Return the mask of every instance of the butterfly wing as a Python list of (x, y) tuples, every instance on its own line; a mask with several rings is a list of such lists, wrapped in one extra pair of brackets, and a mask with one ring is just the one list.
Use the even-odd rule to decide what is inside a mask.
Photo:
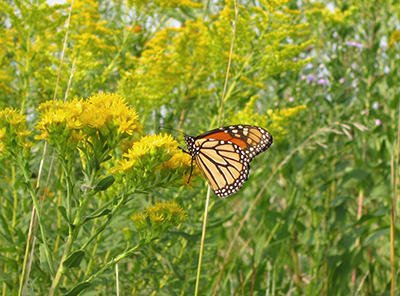
[(221, 140), (228, 141), (239, 146), (244, 150), (246, 154), (249, 154), (251, 158), (268, 149), (272, 145), (273, 141), (272, 135), (266, 130), (260, 127), (248, 125), (234, 125), (232, 126), (224, 127), (207, 132), (195, 138), (195, 140), (200, 139), (216, 139)]
[(187, 136), (184, 137), (190, 153), (204, 174), (215, 194), (220, 197), (228, 196), (237, 192), (248, 178), (251, 160), (258, 154), (266, 150), (271, 146), (273, 139), (271, 135), (266, 130), (259, 127), (244, 125), (237, 125), (235, 126), (230, 126), (217, 129), (207, 132), (195, 138)]

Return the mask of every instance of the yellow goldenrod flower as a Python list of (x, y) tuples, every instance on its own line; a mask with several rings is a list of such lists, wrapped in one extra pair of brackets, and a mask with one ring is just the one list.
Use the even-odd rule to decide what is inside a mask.
[(203, 6), (202, 3), (198, 3), (193, 1), (187, 0), (167, 0), (169, 1), (163, 0), (132, 0), (132, 2), (138, 4), (136, 5), (157, 6), (155, 7), (170, 8), (184, 7), (195, 8), (200, 8)]
[(133, 146), (133, 141), (132, 141), (127, 138), (122, 140), (121, 140), (119, 144), (119, 147), (120, 149), (123, 153), (127, 153), (129, 149)]
[(239, 111), (228, 119), (231, 124), (243, 124), (243, 123), (255, 125), (265, 127), (274, 135), (274, 141), (280, 141), (287, 132), (285, 129), (290, 123), (292, 118), (296, 116), (300, 111), (306, 109), (306, 106), (303, 105), (292, 108), (279, 109), (275, 110), (268, 110), (266, 115), (262, 115), (254, 112), (256, 100), (257, 100), (258, 96), (253, 96), (246, 105), (244, 109)]
[(20, 160), (23, 158), (25, 159), (29, 159), (30, 153), (31, 148), (35, 145), (35, 143), (28, 141), (27, 137), (33, 133), (27, 129), (26, 120), (26, 116), (22, 115), (19, 110), (7, 108), (0, 112), (0, 152), (1, 154), (14, 159), (17, 158)]
[(91, 151), (98, 156), (103, 154), (102, 148), (107, 144), (110, 150), (116, 147), (121, 140), (128, 137), (136, 132), (140, 132), (141, 128), (138, 122), (138, 115), (135, 110), (127, 106), (123, 98), (114, 94), (106, 94), (102, 93), (91, 97), (86, 100), (79, 99), (75, 99), (69, 102), (53, 101), (43, 102), (37, 109), (40, 113), (41, 118), (36, 127), (42, 133), (36, 138), (46, 140), (62, 154), (69, 154), (73, 153), (79, 144), (80, 149)]
[[(136, 229), (141, 235), (141, 239), (145, 239), (149, 242), (159, 237), (163, 233), (173, 226), (178, 226), (181, 222), (186, 221), (188, 217), (185, 210), (181, 206), (174, 202), (167, 201), (162, 203), (158, 201), (154, 206), (150, 205), (146, 207), (144, 211), (131, 217)], [(147, 217), (150, 223), (147, 223), (146, 219)]]
[(145, 219), (147, 215), (143, 212), (136, 214), (133, 216), (131, 218), (134, 224), (137, 231), (139, 232), (143, 231), (147, 229), (147, 224)]
[(163, 233), (173, 226), (178, 226), (182, 222), (188, 219), (186, 212), (181, 206), (174, 202), (167, 201), (163, 203), (157, 202), (155, 206), (150, 205), (143, 211), (138, 214), (133, 215), (131, 218), (137, 231), (140, 233), (141, 240), (145, 240), (146, 242), (150, 242), (159, 237)]
[(2, 127), (1, 129), (0, 127), (0, 141), (5, 139), (6, 135), (6, 127)]
[[(171, 135), (164, 135), (160, 134), (158, 135), (146, 136), (141, 138), (140, 141), (133, 143), (132, 147), (128, 151), (128, 152), (123, 154), (123, 156), (130, 160), (135, 160), (146, 157), (153, 162), (150, 166), (156, 166), (167, 160), (171, 158), (172, 155), (178, 151), (178, 143), (173, 139)], [(142, 163), (145, 160), (141, 160)]]
[[(112, 174), (120, 181), (127, 180), (130, 187), (139, 189), (152, 188), (156, 185), (162, 187), (178, 186), (185, 185), (190, 186), (188, 177), (192, 168), (191, 157), (178, 148), (178, 143), (169, 135), (157, 134), (159, 135), (144, 136), (139, 141), (131, 143), (131, 147), (125, 146), (123, 155), (124, 159), (117, 163), (119, 165), (112, 170)], [(201, 174), (198, 168), (194, 165), (191, 177), (191, 181)]]
[(119, 161), (118, 163), (118, 167), (114, 168), (113, 167), (113, 172), (116, 173), (118, 173), (118, 171), (125, 172), (126, 172), (130, 171), (133, 167), (135, 162), (132, 160), (122, 159), (124, 160)]
[(394, 30), (390, 35), (390, 39), (388, 43), (388, 47), (390, 48), (393, 47), (396, 42), (400, 41), (400, 31), (396, 30)]
[(171, 157), (168, 161), (164, 162), (161, 166), (157, 167), (157, 170), (165, 169), (168, 170), (172, 170), (176, 169), (181, 166), (191, 167), (191, 156), (188, 154), (181, 151), (179, 151), (179, 152)]
[(390, 35), (390, 39), (396, 42), (399, 41), (400, 41), (400, 31), (396, 30), (394, 30)]
[(163, 215), (161, 214), (160, 214), (153, 212), (149, 212), (149, 215), (151, 219), (153, 225), (156, 224), (157, 224), (161, 223), (164, 219)]

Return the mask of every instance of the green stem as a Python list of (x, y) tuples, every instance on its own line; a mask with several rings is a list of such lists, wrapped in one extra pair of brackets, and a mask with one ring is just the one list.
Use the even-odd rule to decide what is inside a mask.
[(71, 254), (73, 243), (75, 240), (79, 231), (79, 227), (76, 227), (74, 230), (71, 226), (69, 229), (69, 234), (65, 249), (58, 268), (53, 280), (52, 285), (50, 289), (49, 296), (53, 296), (56, 295), (56, 292), (60, 283), (62, 277), (68, 269), (63, 266), (63, 263), (67, 257)]
[[(26, 246), (25, 251), (21, 274), (20, 275), (20, 284), (18, 294), (20, 296), (24, 294), (23, 290), (24, 286), (24, 281), (26, 276), (29, 254), (30, 247), (32, 240), (32, 234), (34, 226), (33, 225), (36, 218), (36, 210), (34, 207), (32, 210), (31, 219)], [(32, 249), (34, 247), (33, 243), (32, 245)]]
[(95, 254), (96, 254), (99, 245), (100, 237), (101, 239), (101, 234), (98, 235), (100, 236), (98, 236), (94, 247), (91, 254), (90, 259), (85, 272), (83, 279), (85, 280), (88, 276), (88, 275), (91, 271), (93, 266)]
[(125, 203), (127, 199), (127, 196), (123, 196), (120, 200), (118, 204), (116, 205), (108, 216), (96, 230), (95, 232), (86, 242), (81, 248), (80, 250), (85, 250), (87, 247), (91, 242), (94, 239), (103, 231), (112, 220), (116, 213)]
[[(67, 213), (67, 217), (69, 221), (72, 221), (72, 196), (73, 190), (72, 186), (73, 182), (72, 177), (72, 170), (70, 162), (69, 162), (62, 157), (60, 157), (62, 167), (65, 174), (65, 184), (67, 192), (66, 200), (67, 202), (67, 210), (66, 208)], [(71, 225), (68, 226), (71, 228)]]
[[(74, 221), (75, 228), (70, 227), (70, 231), (66, 247), (58, 269), (56, 274), (54, 278), (52, 286), (50, 290), (49, 296), (55, 296), (62, 277), (68, 269), (63, 266), (63, 263), (65, 260), (71, 253), (73, 244), (77, 236), (82, 225), (82, 221), (83, 214), (87, 204), (90, 199), (96, 192), (86, 195), (81, 203)], [(107, 218), (103, 223), (81, 248), (81, 250), (84, 250), (92, 240), (102, 232), (111, 221), (111, 218)], [(118, 204), (111, 212), (109, 217), (113, 217), (119, 208), (123, 205), (126, 200), (126, 197), (122, 197)]]
[(114, 200), (111, 200), (105, 203), (105, 204), (101, 206), (90, 214), (88, 215), (91, 216), (95, 216), (101, 213), (102, 211), (103, 213), (103, 210), (109, 207), (111, 203), (112, 205), (113, 201)]
[(208, 188), (205, 207), (203, 225), (201, 242), (199, 258), (197, 274), (196, 280), (195, 293), (194, 295), (197, 296), (200, 282), (201, 268), (205, 241), (206, 227), (207, 223), (208, 211), (210, 196), (210, 194), (211, 190), (209, 185)]
[(22, 91), (23, 89), (21, 105), (20, 109), (22, 114), (24, 113), (24, 110), (27, 98), (29, 94), (28, 92), (29, 86), (30, 62), (30, 58), (31, 40), (30, 42), (31, 34), (31, 27), (29, 27), (26, 40), (27, 40), (26, 48), (25, 63), (24, 71), (22, 75), (24, 76), (22, 81), (24, 81)]
[[(94, 193), (86, 195), (83, 201), (80, 205), (76, 216), (73, 224), (69, 224), (69, 234), (65, 249), (58, 268), (56, 273), (54, 277), (52, 285), (50, 289), (49, 295), (52, 296), (56, 295), (57, 290), (63, 275), (64, 275), (68, 268), (64, 267), (63, 263), (68, 256), (70, 255), (72, 250), (73, 244), (77, 237), (80, 229), (80, 221), (87, 204), (90, 198)], [(67, 191), (67, 215), (70, 222), (72, 219), (72, 202), (71, 204), (73, 190), (72, 185), (73, 184), (71, 170), (69, 162), (68, 162), (61, 158), (62, 160), (61, 162), (63, 166), (65, 175)]]
[(67, 175), (65, 179), (66, 181), (67, 196), (66, 201), (67, 199), (67, 216), (69, 221), (72, 221), (72, 186), (71, 181), (68, 175)]
[(53, 296), (56, 295), (56, 292), (60, 283), (62, 277), (65, 272), (66, 272), (67, 268), (64, 268), (63, 264), (64, 260), (68, 257), (72, 249), (72, 247), (74, 239), (74, 234), (73, 236), (70, 230), (70, 236), (69, 234), (68, 240), (66, 244), (66, 247), (56, 274), (53, 280), (53, 281), (52, 285), (50, 289), (49, 296)]
[(45, 247), (45, 253), (46, 257), (50, 270), (51, 274), (54, 274), (53, 260), (50, 254), (47, 242), (47, 238), (39, 208), (38, 203), (38, 198), (30, 183), (29, 173), (25, 170), (24, 166), (20, 166), (24, 171), (25, 182), (27, 183), (28, 190), (32, 198), (37, 217), (37, 220), (39, 224), (42, 237), (43, 243)]
[[(52, 285), (50, 289), (49, 296), (54, 296), (56, 294), (62, 278), (65, 273), (68, 269), (68, 267), (64, 267), (63, 263), (66, 259), (71, 254), (73, 245), (80, 231), (80, 227), (84, 224), (82, 219), (87, 206), (92, 196), (98, 192), (90, 189), (85, 191), (78, 207), (74, 219), (72, 216), (72, 196), (73, 188), (72, 170), (69, 162), (62, 158), (62, 163), (66, 177), (65, 177), (67, 184), (67, 213), (69, 221), (74, 221), (69, 224), (69, 235), (63, 255), (56, 273), (54, 277)], [(112, 211), (110, 215), (99, 229), (96, 230), (95, 234), (91, 236), (81, 250), (85, 249), (90, 242), (100, 233), (101, 233), (110, 222), (112, 217), (119, 208), (123, 205), (126, 198), (122, 197), (119, 203)], [(93, 188), (96, 178), (97, 171), (93, 168), (89, 167), (90, 161), (87, 164), (86, 184), (87, 182), (89, 188)], [(105, 153), (100, 158), (100, 162), (105, 157)], [(87, 158), (89, 160), (88, 155)]]
[(87, 193), (85, 197), (84, 195), (83, 201), (81, 202), (77, 211), (77, 213), (73, 222), (73, 226), (74, 224), (77, 228), (81, 226), (82, 218), (87, 205), (91, 198), (96, 192), (90, 192), (88, 195)]
[(86, 282), (90, 282), (102, 274), (110, 268), (116, 264), (121, 260), (127, 257), (138, 250), (146, 244), (143, 242), (142, 242), (137, 245), (129, 250), (119, 255), (104, 265), (100, 270), (90, 277), (88, 278)]
[[(15, 236), (15, 229), (16, 221), (18, 206), (18, 196), (16, 191), (14, 187), (13, 194), (14, 201), (13, 208), (12, 226), (11, 229), (12, 232)], [(13, 165), (12, 170), (12, 184), (15, 184), (15, 168)]]
[(129, 39), (128, 39), (132, 31), (132, 28), (136, 25), (137, 21), (136, 18), (135, 20), (133, 20), (131, 24), (130, 29), (125, 35), (122, 43), (117, 53), (114, 57), (112, 61), (110, 63), (96, 82), (98, 82), (100, 84), (104, 84), (105, 81), (108, 76), (109, 73), (115, 68), (115, 64), (120, 60), (120, 55), (122, 54)]
[[(54, 257), (57, 252), (61, 237), (60, 233), (58, 233), (57, 236), (55, 246), (53, 251)], [(61, 218), (61, 214), (58, 210), (57, 212), (57, 228), (60, 229), (61, 229), (62, 225)], [(58, 194), (58, 206), (60, 206), (62, 205), (61, 198), (61, 191), (59, 191)], [(61, 181), (63, 178), (64, 173), (62, 170), (61, 173)]]

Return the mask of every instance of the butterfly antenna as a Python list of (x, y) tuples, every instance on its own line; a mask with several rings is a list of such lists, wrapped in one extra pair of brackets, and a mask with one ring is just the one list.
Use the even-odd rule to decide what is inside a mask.
[(188, 182), (187, 182), (189, 185), (192, 174), (193, 170), (193, 159), (192, 157), (191, 165), (191, 169), (190, 174), (188, 180)]
[(175, 131), (184, 135), (187, 135), (185, 133), (181, 131), (176, 129), (170, 128), (164, 126), (160, 126), (159, 129), (165, 129)]

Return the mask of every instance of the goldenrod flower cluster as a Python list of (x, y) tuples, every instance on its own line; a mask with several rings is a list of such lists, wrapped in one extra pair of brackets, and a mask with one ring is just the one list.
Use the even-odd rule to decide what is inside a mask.
[(274, 130), (277, 136), (278, 137), (274, 137), (274, 140), (280, 141), (284, 139), (284, 135), (288, 133), (286, 129), (289, 125), (291, 123), (291, 119), (295, 117), (300, 111), (307, 109), (306, 105), (302, 105), (292, 108), (279, 109), (273, 110), (268, 110), (267, 113), (270, 119), (271, 124), (269, 125), (269, 129)]
[(196, 8), (200, 8), (203, 6), (202, 3), (197, 3), (193, 1), (187, 0), (135, 0), (131, 0), (133, 4), (140, 5), (144, 5), (148, 7), (153, 7), (170, 8), (185, 7)]
[(22, 115), (19, 110), (7, 108), (0, 112), (0, 157), (18, 158), (16, 159), (22, 160), (23, 157), (25, 160), (29, 159), (31, 147), (35, 146), (35, 143), (28, 141), (27, 138), (33, 132), (27, 130), (26, 121), (26, 116)]
[(167, 173), (172, 171), (176, 173), (177, 175), (182, 177), (182, 179), (176, 179), (173, 185), (177, 186), (184, 185), (191, 189), (192, 182), (199, 176), (203, 176), (200, 170), (196, 164), (186, 152), (185, 154), (182, 150), (178, 150), (176, 154), (175, 154), (167, 161), (163, 163), (155, 169), (165, 178), (168, 178)]
[(400, 31), (396, 30), (394, 30), (390, 35), (390, 39), (388, 43), (388, 47), (390, 48), (394, 46), (395, 43), (400, 41)]
[(345, 24), (353, 21), (354, 19), (353, 17), (355, 13), (359, 8), (353, 5), (348, 8), (347, 10), (343, 11), (337, 8), (333, 11), (327, 8), (321, 3), (315, 3), (312, 9), (306, 11), (306, 15), (309, 21), (316, 26), (321, 26), (321, 21), (326, 25), (330, 24), (334, 26), (338, 26), (340, 24)]
[[(225, 78), (225, 70), (229, 59), (232, 40), (232, 22), (235, 18), (234, 1), (228, 0), (218, 15), (211, 15), (209, 20), (205, 21), (201, 18), (186, 21), (184, 25), (178, 28), (169, 26), (157, 32), (155, 36), (146, 44), (146, 48), (139, 57), (128, 55), (124, 56), (130, 65), (125, 70), (121, 70), (121, 80), (119, 84), (118, 92), (139, 108), (147, 109), (145, 105), (158, 106), (175, 101), (179, 97), (189, 96), (195, 103), (217, 95), (223, 87), (221, 83)], [(266, 78), (280, 73), (287, 70), (296, 70), (308, 63), (310, 59), (300, 59), (298, 55), (315, 41), (311, 40), (301, 42), (308, 33), (307, 24), (297, 24), (300, 11), (292, 10), (285, 6), (288, 1), (278, 1), (260, 1), (260, 7), (253, 7), (249, 9), (239, 5), (239, 16), (236, 24), (235, 43), (230, 74), (232, 82), (237, 85), (234, 89), (249, 88), (253, 94), (255, 89), (264, 89)], [(227, 103), (230, 104), (248, 97), (243, 90), (231, 95), (228, 91)], [(239, 77), (252, 81), (251, 85), (242, 82)], [(176, 1), (160, 1), (170, 4)], [(286, 42), (289, 38), (295, 41), (290, 43)], [(250, 64), (251, 71), (246, 70)]]
[(286, 128), (290, 123), (292, 118), (296, 116), (300, 111), (306, 109), (307, 107), (303, 105), (292, 108), (279, 109), (275, 110), (268, 110), (266, 115), (262, 115), (258, 113), (254, 113), (255, 105), (258, 95), (251, 97), (250, 101), (246, 105), (244, 109), (239, 111), (230, 117), (228, 120), (230, 124), (241, 124), (245, 122), (249, 124), (265, 127), (268, 127), (269, 132), (274, 135), (274, 141), (280, 141), (287, 132)]
[[(178, 147), (178, 142), (173, 139), (171, 135), (167, 135), (157, 134), (158, 135), (144, 136), (138, 141), (133, 143), (130, 148), (126, 148), (126, 142), (123, 147), (128, 150), (123, 154), (124, 159), (119, 162), (118, 166), (111, 170), (117, 181), (126, 180), (128, 188), (133, 187), (137, 189), (150, 189), (162, 186), (164, 187), (188, 185), (189, 177), (192, 168), (191, 157), (187, 154), (183, 153)], [(191, 180), (194, 180), (199, 174), (198, 169), (193, 169)]]
[(112, 149), (116, 147), (121, 140), (141, 130), (140, 124), (138, 122), (138, 115), (135, 110), (127, 106), (123, 98), (113, 94), (98, 94), (86, 100), (80, 99), (75, 99), (70, 102), (52, 101), (47, 101), (39, 106), (37, 110), (40, 112), (40, 120), (36, 127), (42, 133), (35, 138), (46, 140), (49, 144), (57, 149), (61, 156), (68, 157), (72, 156), (79, 143), (83, 144), (80, 149), (90, 147), (97, 153), (101, 153), (105, 148)]
[[(163, 203), (158, 202), (155, 206), (149, 205), (146, 210), (142, 212), (131, 217), (134, 223), (136, 229), (140, 234), (140, 239), (145, 239), (149, 241), (153, 240), (173, 226), (178, 226), (181, 222), (186, 221), (188, 217), (185, 210), (181, 206), (174, 202), (167, 201)], [(148, 219), (149, 223), (145, 220)]]

